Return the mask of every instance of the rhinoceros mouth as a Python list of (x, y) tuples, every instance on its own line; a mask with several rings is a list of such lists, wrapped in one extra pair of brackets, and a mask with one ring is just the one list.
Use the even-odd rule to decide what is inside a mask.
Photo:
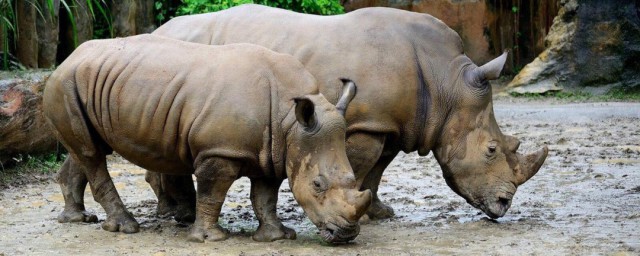
[(496, 201), (487, 203), (471, 204), (476, 208), (477, 208), (481, 210), (489, 217), (493, 219), (497, 219), (503, 217), (506, 213), (509, 208), (511, 203), (511, 199), (507, 198), (499, 197)]
[(324, 241), (335, 244), (346, 243), (354, 239), (359, 233), (359, 225), (357, 224), (353, 225), (349, 225), (345, 227), (341, 227), (332, 223), (327, 223), (323, 229), (322, 227), (320, 231), (320, 235)]

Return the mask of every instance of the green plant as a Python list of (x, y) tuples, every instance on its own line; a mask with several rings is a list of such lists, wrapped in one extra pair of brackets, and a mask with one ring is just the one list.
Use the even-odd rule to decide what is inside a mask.
[(48, 153), (50, 154), (36, 155), (25, 155), (27, 156), (20, 155), (14, 158), (7, 166), (0, 164), (0, 189), (1, 189), (9, 185), (17, 185), (31, 183), (35, 177), (40, 180), (44, 180), (59, 169), (68, 155), (61, 154), (60, 159), (56, 153)]
[[(19, 30), (17, 27), (17, 6), (18, 0), (0, 0), (0, 38), (3, 58), (2, 67), (4, 70), (9, 69), (9, 47), (11, 38), (17, 38), (19, 34)], [(74, 9), (77, 8), (78, 1), (86, 1), (86, 5), (89, 10), (91, 17), (95, 20), (97, 12), (106, 19), (111, 35), (113, 34), (112, 29), (110, 16), (107, 10), (105, 0), (60, 0), (59, 2), (66, 12), (70, 20), (72, 30), (74, 47), (78, 46), (76, 25)], [(38, 14), (38, 18), (45, 19), (42, 10), (50, 11), (52, 18), (55, 14), (56, 0), (44, 0), (42, 6), (40, 1), (34, 0), (23, 0), (28, 4), (32, 6)]]
[(203, 13), (219, 11), (230, 8), (234, 6), (251, 3), (259, 4), (291, 10), (298, 12), (325, 15), (331, 15), (344, 13), (344, 9), (338, 0), (183, 0), (181, 5), (177, 8), (176, 15), (185, 15)]
[[(78, 8), (79, 1), (86, 1), (86, 5), (90, 13), (89, 13), (93, 20), (96, 21), (96, 10), (99, 12), (104, 21), (106, 21), (110, 37), (113, 37), (113, 31), (111, 22), (111, 18), (107, 10), (107, 5), (105, 0), (60, 0), (60, 4), (62, 5), (66, 12), (69, 18), (70, 23), (72, 28), (72, 35), (74, 48), (78, 46), (77, 29), (75, 19), (75, 9)], [(54, 10), (54, 0), (46, 0), (46, 4), (53, 16)]]

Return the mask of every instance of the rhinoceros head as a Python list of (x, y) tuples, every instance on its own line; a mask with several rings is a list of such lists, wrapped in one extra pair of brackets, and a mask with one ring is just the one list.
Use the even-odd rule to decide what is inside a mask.
[(343, 95), (335, 106), (330, 103), (321, 95), (309, 95), (295, 99), (296, 104), (295, 111), (298, 124), (288, 136), (287, 159), (287, 173), (291, 190), (294, 196), (312, 222), (320, 229), (322, 237), (329, 242), (344, 242), (354, 239), (359, 233), (358, 221), (369, 206), (371, 199), (371, 194), (369, 190), (359, 191), (356, 186), (356, 181), (345, 150), (346, 123), (344, 117), (347, 105), (355, 95), (355, 85), (349, 81), (345, 86)]
[(546, 158), (549, 149), (545, 147), (532, 154), (524, 155), (517, 152), (520, 142), (515, 137), (502, 134), (494, 117), (491, 88), (487, 80), (497, 79), (507, 58), (506, 51), (503, 55), (480, 67), (473, 65), (469, 59), (460, 71), (453, 88), (455, 95), (452, 101), (454, 106), (450, 111), (447, 120), (444, 124), (440, 138), (433, 151), (436, 158), (441, 166), (447, 183), (456, 193), (465, 198), (468, 203), (481, 210), (491, 218), (498, 218), (503, 216), (510, 206), (517, 187), (536, 174)]

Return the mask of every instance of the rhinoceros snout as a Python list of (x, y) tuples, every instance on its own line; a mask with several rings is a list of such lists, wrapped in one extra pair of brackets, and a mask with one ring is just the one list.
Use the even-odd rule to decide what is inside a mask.
[(499, 197), (496, 201), (491, 203), (487, 205), (485, 210), (484, 211), (490, 218), (495, 219), (502, 217), (506, 214), (507, 211), (510, 207), (512, 201), (511, 198), (505, 197)]

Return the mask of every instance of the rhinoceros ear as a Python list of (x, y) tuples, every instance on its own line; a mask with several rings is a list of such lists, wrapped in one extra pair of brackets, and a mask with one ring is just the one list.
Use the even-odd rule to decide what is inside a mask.
[(315, 106), (313, 102), (309, 98), (305, 97), (298, 97), (294, 99), (296, 105), (295, 108), (295, 112), (297, 121), (307, 129), (314, 128), (317, 123), (317, 117), (315, 113)]
[(341, 80), (343, 83), (343, 91), (341, 96), (336, 105), (336, 108), (341, 115), (345, 116), (348, 105), (352, 100), (354, 98), (357, 91), (357, 88), (354, 82), (348, 79), (342, 78)]
[(502, 55), (481, 66), (477, 68), (476, 75), (480, 76), (481, 80), (493, 80), (499, 78), (500, 73), (503, 68), (506, 61), (508, 55), (508, 51), (505, 51)]

